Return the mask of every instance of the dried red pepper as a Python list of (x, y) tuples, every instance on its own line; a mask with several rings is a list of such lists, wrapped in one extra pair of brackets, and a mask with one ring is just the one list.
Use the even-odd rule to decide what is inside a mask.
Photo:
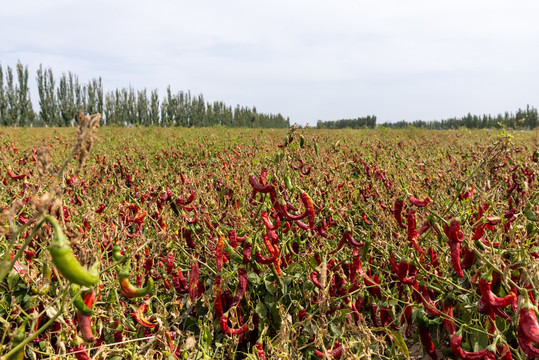
[(245, 324), (239, 328), (235, 329), (233, 329), (229, 328), (228, 323), (228, 317), (224, 315), (222, 315), (219, 319), (219, 323), (222, 331), (227, 335), (238, 335), (242, 334), (246, 332), (248, 328), (248, 324)]
[(418, 238), (419, 236), (417, 231), (416, 224), (415, 210), (411, 209), (409, 209), (407, 215), (407, 223), (408, 235), (408, 239), (416, 250), (422, 254), (425, 254), (424, 250), (419, 246), (418, 242)]
[(406, 228), (402, 221), (402, 212), (404, 205), (404, 203), (402, 199), (398, 198), (395, 200), (394, 207), (392, 210), (394, 216), (398, 224), (401, 228)]
[(199, 268), (198, 259), (195, 258), (192, 264), (191, 269), (189, 276), (189, 297), (192, 302), (195, 298), (197, 291), (197, 284), (199, 280)]
[(243, 268), (238, 268), (238, 285), (236, 289), (236, 292), (232, 301), (231, 306), (231, 307), (235, 306), (239, 304), (245, 293), (247, 288), (247, 271)]
[(259, 360), (265, 360), (267, 359), (263, 348), (261, 344), (258, 341), (255, 345), (255, 346), (257, 350), (257, 355)]
[(427, 196), (424, 200), (420, 200), (411, 195), (408, 199), (412, 205), (416, 206), (417, 207), (424, 207), (432, 203), (432, 200)]

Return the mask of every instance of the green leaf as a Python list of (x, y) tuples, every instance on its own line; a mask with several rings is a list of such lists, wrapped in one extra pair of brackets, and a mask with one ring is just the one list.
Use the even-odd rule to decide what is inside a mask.
[(394, 338), (396, 347), (397, 347), (404, 356), (408, 359), (410, 359), (409, 351), (407, 346), (402, 335), (398, 332), (390, 329), (388, 329), (389, 332), (393, 338)]
[(260, 317), (261, 318), (266, 318), (268, 313), (267, 310), (266, 306), (261, 302), (257, 302), (259, 303), (256, 305), (255, 311)]
[(260, 277), (254, 272), (249, 272), (247, 275), (248, 282), (254, 285), (259, 285), (261, 281)]

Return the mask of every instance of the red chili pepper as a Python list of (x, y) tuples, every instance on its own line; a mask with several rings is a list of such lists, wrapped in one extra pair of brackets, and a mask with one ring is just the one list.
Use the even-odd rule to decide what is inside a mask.
[(471, 268), (475, 261), (476, 257), (475, 253), (473, 251), (466, 248), (461, 248), (461, 252), (464, 253), (464, 257), (462, 261), (461, 262), (460, 266), (463, 270)]
[(235, 329), (230, 329), (228, 325), (228, 317), (224, 315), (222, 315), (219, 319), (219, 323), (222, 331), (227, 335), (239, 335), (245, 333), (248, 329), (248, 324), (244, 324), (242, 327)]
[(525, 296), (521, 296), (519, 300), (520, 304), (519, 305), (520, 309), (519, 316), (519, 326), (521, 326), (524, 334), (528, 339), (537, 344), (539, 344), (539, 324), (535, 312), (535, 307), (531, 301)]
[(503, 308), (515, 302), (517, 298), (515, 293), (511, 292), (506, 296), (502, 298), (495, 295), (491, 290), (491, 282), (482, 277), (479, 280), (479, 287), (483, 300), (490, 306), (497, 308)]
[(25, 173), (18, 175), (14, 173), (13, 173), (11, 169), (8, 169), (6, 170), (9, 177), (14, 180), (21, 180), (23, 179), (28, 175)]
[(431, 336), (429, 329), (424, 327), (420, 325), (418, 328), (421, 342), (426, 352), (433, 360), (437, 360), (438, 359), (435, 347), (433, 342)]
[(465, 360), (478, 360), (488, 358), (487, 356), (491, 356), (491, 351), (486, 348), (482, 350), (475, 352), (467, 352), (461, 348), (462, 339), (461, 335), (457, 332), (452, 335), (450, 339), (450, 344), (452, 351), (454, 355)]
[(216, 255), (216, 269), (217, 273), (220, 273), (222, 269), (224, 256), (224, 237), (219, 235), (219, 239), (217, 243), (215, 251)]
[(432, 316), (439, 317), (440, 313), (430, 296), (428, 289), (425, 285), (421, 284), (417, 284), (414, 288), (413, 294), (416, 301), (422, 303)]
[(232, 307), (237, 306), (235, 305), (239, 304), (245, 293), (247, 288), (247, 271), (243, 268), (238, 268), (238, 285), (236, 289), (236, 292), (232, 301), (231, 306)]
[(404, 202), (399, 198), (395, 199), (394, 207), (392, 210), (394, 216), (398, 224), (401, 228), (406, 228), (402, 221), (402, 211), (404, 206)]
[(263, 348), (261, 344), (257, 342), (255, 345), (255, 346), (257, 350), (257, 355), (259, 360), (266, 360), (266, 356)]
[(449, 226), (444, 226), (444, 232), (448, 237), (450, 241), (449, 241), (451, 260), (452, 267), (460, 278), (465, 278), (461, 267), (460, 254), (460, 250), (461, 244), (464, 240), (464, 235), (460, 229), (460, 224), (454, 219)]
[(173, 275), (173, 285), (176, 291), (177, 292), (181, 294), (188, 293), (189, 291), (189, 287), (186, 282), (180, 267), (177, 267), (177, 275)]
[(519, 322), (517, 329), (517, 336), (518, 342), (522, 351), (528, 356), (531, 358), (539, 358), (539, 349), (535, 348), (532, 344), (530, 339), (527, 337), (525, 332), (523, 328), (523, 324)]
[(242, 260), (243, 264), (247, 264), (250, 262), (252, 249), (253, 245), (251, 241), (249, 240), (243, 242), (243, 258)]
[(408, 239), (416, 250), (422, 254), (425, 254), (424, 250), (419, 246), (418, 242), (418, 238), (419, 236), (416, 227), (416, 225), (415, 210), (411, 209), (408, 210), (407, 217)]
[(473, 196), (474, 192), (474, 188), (472, 185), (471, 188), (469, 191), (464, 192), (459, 195), (459, 200), (464, 200), (469, 199)]
[(300, 195), (300, 196), (303, 203), (305, 207), (309, 224), (310, 229), (313, 230), (315, 227), (315, 213), (314, 206), (312, 200), (308, 194), (304, 192)]
[(73, 353), (77, 359), (78, 360), (91, 360), (90, 356), (88, 354), (85, 349), (83, 344), (80, 344), (76, 346), (69, 350), (69, 353)]
[(195, 258), (195, 259), (192, 264), (191, 269), (189, 276), (189, 289), (190, 299), (192, 302), (195, 298), (197, 290), (197, 284), (199, 280), (199, 268), (198, 259)]
[(317, 271), (315, 270), (311, 272), (310, 276), (312, 281), (314, 285), (320, 289), (322, 289), (322, 285), (318, 279), (318, 275), (319, 275)]
[(427, 196), (424, 200), (420, 200), (416, 198), (413, 196), (409, 196), (409, 198), (408, 198), (412, 205), (416, 206), (417, 207), (424, 207), (432, 203), (431, 199)]
[(445, 328), (449, 335), (453, 335), (456, 331), (456, 330), (453, 318), (453, 305), (444, 303), (442, 309), (443, 313), (446, 315), (443, 319), (443, 323)]
[[(221, 291), (220, 284), (215, 285), (219, 288), (215, 297), (214, 304), (214, 310), (217, 317), (220, 318), (222, 315), (223, 317), (223, 307), (221, 295)], [(219, 279), (220, 281), (220, 277), (218, 277)], [(217, 278), (216, 281), (217, 283)]]
[[(79, 311), (76, 313), (78, 326), (81, 332), (82, 337), (85, 342), (92, 343), (98, 339), (93, 335), (92, 326), (91, 315), (85, 315)], [(82, 294), (81, 296), (86, 306), (87, 306), (90, 310), (92, 306), (95, 299), (96, 293), (95, 289), (90, 293)]]
[(337, 347), (335, 347), (330, 351), (329, 351), (325, 354), (320, 351), (317, 349), (315, 349), (315, 355), (321, 358), (337, 359), (341, 358), (343, 351), (343, 347), (342, 345), (338, 345), (337, 346), (338, 342), (336, 342)]
[[(400, 282), (406, 284), (413, 284), (417, 281), (416, 279), (417, 269), (412, 265), (408, 262), (404, 260), (401, 260), (398, 265), (398, 270), (397, 275), (399, 279)], [(411, 276), (406, 276), (409, 274)]]
[(262, 211), (261, 214), (261, 218), (267, 230), (275, 230), (279, 228), (280, 226), (280, 220), (281, 219), (277, 218), (275, 227), (273, 224), (272, 225), (269, 219), (268, 213), (264, 211)]
[(251, 175), (250, 177), (249, 175), (249, 182), (253, 189), (254, 190), (261, 193), (270, 193), (272, 190), (275, 191), (275, 189), (273, 185), (269, 184), (265, 185), (261, 185), (258, 181), (255, 176)]
[(187, 198), (181, 198), (176, 199), (176, 204), (180, 206), (184, 206), (189, 204), (194, 200), (195, 196), (195, 192), (193, 189), (191, 193)]

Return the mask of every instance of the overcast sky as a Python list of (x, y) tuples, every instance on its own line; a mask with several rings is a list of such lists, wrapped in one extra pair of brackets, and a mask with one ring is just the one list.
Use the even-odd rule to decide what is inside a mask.
[[(131, 86), (138, 90), (158, 88), (161, 97), (169, 84), (174, 92), (191, 90), (194, 94), (202, 93), (207, 101), (223, 101), (229, 105), (256, 106), (259, 112), (288, 115), (292, 123), (316, 125), (317, 120), (332, 120), (376, 114), (379, 123), (390, 121), (433, 120), (468, 114), (498, 113), (539, 105), (539, 0), (460, 0), (444, 1), (422, 0), (192, 0), (188, 1), (144, 0), (117, 1), (109, 0), (78, 1), (72, 0), (19, 0), (3, 2), (0, 14), (0, 65), (14, 67), (19, 60), (29, 67), (32, 83), (39, 64), (52, 68), (55, 74), (72, 71), (84, 82), (101, 76), (106, 91)], [(38, 103), (38, 91), (32, 91), (32, 102)]]

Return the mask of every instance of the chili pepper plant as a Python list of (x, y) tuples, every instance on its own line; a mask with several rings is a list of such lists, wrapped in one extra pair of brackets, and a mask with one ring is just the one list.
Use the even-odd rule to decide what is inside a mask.
[(243, 129), (142, 129), (98, 128), (100, 116), (80, 115), (78, 129), (0, 129), (0, 209), (0, 321), (4, 330), (0, 338), (0, 358), (154, 359), (407, 359), (412, 358), (523, 359), (539, 357), (538, 292), (539, 185), (538, 142), (535, 132), (394, 130), (323, 131), (293, 127), (287, 131)]

